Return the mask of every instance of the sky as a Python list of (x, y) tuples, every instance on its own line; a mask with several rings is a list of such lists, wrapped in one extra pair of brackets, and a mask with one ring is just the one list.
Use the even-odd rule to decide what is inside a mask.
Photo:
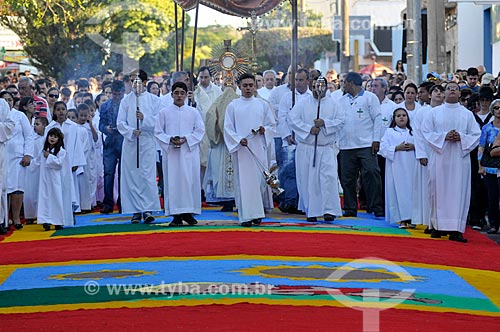
[[(200, 4), (198, 18), (198, 27), (205, 27), (209, 25), (217, 25), (215, 24), (224, 25), (230, 25), (236, 27), (234, 28), (245, 26), (247, 25), (245, 19), (235, 16), (224, 14), (210, 8)], [(195, 8), (186, 13), (191, 16), (191, 25), (194, 25), (195, 13)]]

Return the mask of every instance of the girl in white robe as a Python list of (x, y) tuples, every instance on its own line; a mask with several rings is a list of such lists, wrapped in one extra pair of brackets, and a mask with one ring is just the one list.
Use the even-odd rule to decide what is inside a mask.
[(40, 171), (39, 192), (37, 214), (38, 223), (43, 225), (46, 231), (50, 230), (50, 225), (55, 225), (56, 230), (60, 229), (64, 226), (69, 226), (74, 224), (72, 209), (72, 198), (70, 194), (72, 185), (71, 178), (71, 168), (68, 155), (64, 149), (64, 145), (63, 140), (64, 136), (61, 130), (57, 128), (53, 128), (48, 131), (42, 152), (38, 157), (40, 164)]
[(388, 128), (381, 140), (381, 145), (380, 149), (381, 153), (386, 159), (385, 186), (385, 202), (386, 220), (392, 223), (400, 223), (400, 228), (406, 228), (411, 224), (413, 185), (413, 176), (416, 164), (414, 139), (408, 113), (404, 108), (397, 108), (393, 114), (392, 120), (389, 130)]

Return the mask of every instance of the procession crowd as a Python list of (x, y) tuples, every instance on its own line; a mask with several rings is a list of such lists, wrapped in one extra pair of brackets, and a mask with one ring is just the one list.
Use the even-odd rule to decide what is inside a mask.
[[(211, 72), (211, 68), (201, 66), (195, 76), (183, 71), (165, 75), (161, 80), (153, 80), (142, 70), (135, 70), (127, 75), (108, 73), (59, 85), (52, 79), (6, 75), (0, 79), (0, 174), (2, 233), (10, 227), (21, 230), (24, 223), (38, 222), (46, 230), (74, 225), (74, 215), (99, 208), (102, 214), (112, 214), (116, 205), (119, 212), (132, 214), (131, 223), (151, 223), (162, 202), (165, 215), (174, 217), (169, 226), (195, 225), (203, 203), (222, 206), (222, 211), (237, 211), (242, 227), (256, 227), (276, 203), (282, 212), (304, 215), (308, 223), (333, 223), (338, 217), (356, 217), (359, 208), (406, 229), (426, 224), (425, 232), (434, 238), (449, 235), (450, 241), (467, 242), (463, 235), (467, 223), (477, 229), (488, 227), (488, 233), (497, 233), (500, 225), (498, 168), (480, 166), (480, 161), (487, 146), (500, 146), (500, 119), (499, 78), (487, 73), (482, 66), (457, 71), (451, 80), (442, 80), (438, 73), (429, 73), (424, 82), (413, 82), (407, 78), (399, 61), (395, 73), (372, 77), (353, 72), (338, 74), (333, 69), (322, 75), (318, 70), (297, 67), (293, 78), (291, 67), (286, 74), (269, 70), (256, 74), (245, 73), (238, 77)], [(295, 91), (291, 90), (290, 79), (294, 78)]]

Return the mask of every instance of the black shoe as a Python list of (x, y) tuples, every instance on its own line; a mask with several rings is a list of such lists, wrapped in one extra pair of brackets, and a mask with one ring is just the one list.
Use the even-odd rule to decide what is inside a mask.
[(343, 215), (343, 217), (357, 217), (357, 213), (355, 212), (344, 212)]
[(169, 223), (169, 227), (175, 227), (182, 226), (183, 222), (181, 217), (179, 216), (181, 215), (174, 215), (174, 217), (170, 224)]
[(224, 203), (223, 201), (223, 206), (221, 210), (219, 211), (224, 212), (233, 212), (233, 210), (235, 203), (234, 201), (225, 201)]
[(439, 230), (433, 229), (430, 236), (432, 238), (441, 238), (442, 234)]
[(497, 234), (499, 229), (498, 227), (493, 227), (487, 231), (487, 234)]
[(148, 224), (153, 222), (155, 219), (152, 214), (151, 212), (147, 212), (143, 213), (143, 215), (144, 223)]
[(433, 230), (431, 228), (427, 227), (424, 231), (424, 234), (431, 234)]
[(196, 225), (198, 222), (193, 216), (192, 214), (188, 213), (180, 215), (182, 216), (180, 217), (190, 225)]
[(46, 223), (45, 223), (42, 225), (45, 231), (50, 231), (50, 224)]
[(141, 213), (134, 213), (132, 218), (131, 221), (132, 224), (139, 223), (141, 220)]
[(55, 225), (55, 230), (62, 230), (63, 228), (63, 226), (59, 225)]
[(307, 222), (316, 223), (317, 221), (317, 217), (307, 217), (306, 220)]
[(252, 227), (252, 221), (247, 221), (240, 223), (241, 226), (244, 227)]
[(23, 228), (23, 224), (21, 223), (17, 224), (14, 224), (15, 229), (18, 230), (22, 229)]
[(375, 218), (385, 218), (385, 214), (383, 213), (374, 213)]
[(99, 211), (101, 212), (99, 213), (104, 214), (109, 214), (113, 213), (113, 208), (107, 207), (105, 207)]
[(255, 219), (251, 220), (252, 224), (256, 226), (259, 226), (261, 223), (261, 219), (259, 218), (260, 219)]
[(8, 230), (7, 227), (6, 229), (2, 223), (0, 226), (0, 234), (2, 235), (7, 234)]
[(469, 241), (463, 237), (462, 233), (458, 232), (451, 232), (453, 233), (449, 236), (449, 240), (458, 242), (462, 243), (466, 243)]
[(324, 221), (327, 222), (333, 222), (335, 220), (335, 216), (330, 214), (324, 214)]

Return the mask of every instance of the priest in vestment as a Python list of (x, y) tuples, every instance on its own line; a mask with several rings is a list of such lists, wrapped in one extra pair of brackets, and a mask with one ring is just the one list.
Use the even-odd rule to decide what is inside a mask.
[(0, 99), (0, 234), (4, 234), (7, 232), (8, 224), (8, 214), (7, 193), (6, 191), (7, 187), (6, 183), (7, 171), (7, 164), (5, 154), (5, 146), (7, 142), (12, 136), (14, 131), (15, 123), (10, 114), (10, 107), (4, 99)]
[(199, 111), (185, 104), (188, 89), (184, 82), (176, 82), (172, 87), (172, 94), (174, 102), (171, 106), (163, 108), (158, 115), (158, 120), (155, 127), (155, 135), (163, 152), (163, 173), (164, 187), (166, 191), (165, 198), (165, 215), (174, 216), (170, 226), (180, 226), (184, 220), (191, 225), (198, 223), (192, 214), (201, 214), (201, 184), (199, 174), (200, 157), (199, 152), (199, 146), (205, 132), (203, 121)]
[[(199, 82), (193, 93), (197, 107), (201, 113), (204, 122), (208, 111), (217, 98), (222, 94), (221, 88), (211, 82), (212, 78), (208, 67), (203, 66), (199, 68), (197, 78)], [(207, 165), (210, 144), (206, 135), (204, 137), (200, 145), (200, 160), (202, 169), (201, 173), (202, 179)]]
[[(139, 223), (143, 217), (145, 223), (150, 223), (155, 220), (151, 212), (161, 210), (156, 182), (156, 139), (154, 135), (154, 131), (160, 106), (159, 98), (145, 90), (145, 85), (147, 81), (147, 74), (142, 70), (132, 72), (130, 76), (132, 82), (137, 75), (142, 82), (141, 90), (138, 98), (133, 91), (123, 98), (120, 104), (117, 120), (117, 129), (124, 138), (122, 148), (121, 162), (120, 191), (122, 213), (133, 213), (132, 223)], [(139, 138), (139, 167), (137, 167), (137, 138)], [(136, 129), (137, 119), (139, 119), (139, 130)], [(139, 111), (137, 111), (137, 98), (139, 106)]]
[(275, 130), (275, 120), (271, 109), (268, 103), (254, 96), (256, 84), (255, 77), (251, 74), (245, 73), (239, 77), (240, 90), (243, 92), (241, 97), (232, 101), (227, 107), (224, 123), (224, 138), (226, 146), (232, 155), (235, 168), (234, 176), (236, 189), (235, 194), (239, 220), (242, 226), (247, 227), (260, 224), (261, 219), (265, 217), (264, 209), (272, 207), (272, 194), (263, 176), (263, 171), (269, 168), (267, 149), (271, 139), (273, 139)]
[[(296, 157), (295, 155), (297, 187), (299, 195), (298, 209), (306, 213), (307, 221), (312, 222), (317, 222), (317, 217), (323, 217), (325, 222), (333, 222), (334, 218), (342, 215), (338, 186), (337, 157), (339, 150), (336, 141), (337, 135), (343, 126), (345, 115), (341, 110), (337, 102), (330, 98), (325, 96), (326, 90), (321, 93), (320, 116), (317, 120), (318, 98), (320, 91), (317, 85), (317, 78), (312, 83), (312, 94), (299, 101), (288, 114), (287, 123), (294, 132), (297, 142)], [(315, 165), (313, 168), (314, 147), (317, 136), (317, 144)]]
[(209, 153), (207, 167), (203, 181), (203, 187), (205, 191), (206, 199), (207, 203), (223, 203), (222, 211), (228, 212), (233, 211), (235, 192), (233, 175), (234, 171), (233, 159), (225, 144), (224, 137), (224, 120), (227, 107), (231, 101), (240, 98), (232, 86), (225, 86), (223, 94), (217, 98), (208, 111), (205, 118), (205, 122), (206, 136), (209, 140), (211, 147)]
[(434, 230), (430, 237), (439, 238), (443, 232), (450, 232), (450, 240), (461, 242), (468, 242), (462, 235), (465, 231), (471, 192), (471, 167), (469, 153), (478, 145), (481, 131), (471, 112), (459, 104), (460, 91), (457, 82), (448, 82), (445, 88), (445, 104), (434, 108), (424, 117), (421, 127), (422, 135), (431, 148), (428, 165), (429, 169), (429, 179), (431, 215), (430, 220)]

